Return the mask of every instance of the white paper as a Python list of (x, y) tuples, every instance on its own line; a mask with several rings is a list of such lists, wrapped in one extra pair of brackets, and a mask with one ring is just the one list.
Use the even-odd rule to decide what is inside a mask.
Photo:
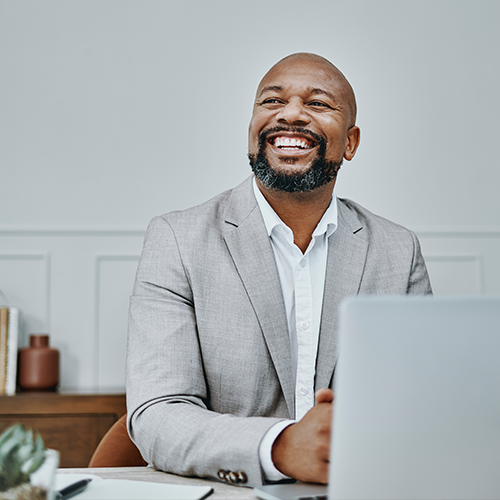
[(92, 479), (95, 483), (103, 481), (103, 479), (96, 475), (90, 474), (62, 473), (56, 473), (54, 482), (54, 486), (55, 490), (60, 490), (78, 481), (85, 479)]
[(212, 488), (209, 486), (200, 486), (180, 485), (142, 481), (118, 479), (103, 479), (97, 476), (89, 474), (57, 474), (55, 483), (57, 491), (79, 480), (87, 478), (92, 478), (93, 480), (83, 492), (73, 497), (76, 500), (142, 500), (146, 499), (151, 500), (199, 500), (208, 495)]

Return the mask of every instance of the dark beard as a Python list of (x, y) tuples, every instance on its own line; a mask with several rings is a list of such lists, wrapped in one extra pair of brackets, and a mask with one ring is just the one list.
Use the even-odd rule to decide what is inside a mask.
[[(308, 130), (301, 127), (286, 128), (282, 127), (275, 127), (275, 128), (262, 132), (259, 137), (259, 150), (257, 155), (248, 154), (251, 167), (254, 174), (265, 187), (287, 192), (304, 192), (311, 191), (326, 184), (336, 178), (338, 171), (342, 164), (342, 160), (338, 162), (326, 160), (326, 140), (322, 137)], [(306, 172), (289, 174), (289, 173), (275, 171), (270, 164), (266, 155), (267, 137), (272, 133), (284, 131), (302, 134), (312, 137), (319, 146), (317, 154), (310, 167)], [(288, 163), (295, 163), (296, 160), (292, 157), (287, 157)]]

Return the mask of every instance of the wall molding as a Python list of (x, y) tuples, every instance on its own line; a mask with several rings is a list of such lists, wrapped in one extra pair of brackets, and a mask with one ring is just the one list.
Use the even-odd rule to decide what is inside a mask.
[(140, 258), (139, 254), (135, 255), (131, 254), (100, 254), (95, 256), (94, 261), (94, 331), (93, 362), (92, 370), (93, 378), (93, 387), (99, 387), (99, 371), (100, 351), (99, 346), (101, 311), (101, 264), (107, 262), (118, 262), (131, 261), (138, 262)]
[(21, 261), (25, 260), (34, 261), (45, 261), (45, 295), (46, 299), (45, 308), (45, 320), (44, 324), (46, 325), (48, 331), (51, 331), (50, 327), (51, 313), (51, 293), (52, 289), (51, 282), (51, 252), (35, 253), (29, 253), (19, 252), (15, 253), (9, 252), (11, 253), (0, 253), (0, 260), (14, 260)]
[(424, 228), (418, 229), (412, 228), (419, 238), (493, 238), (500, 238), (500, 229), (492, 228), (463, 228), (465, 229), (457, 228)]
[(45, 237), (49, 236), (54, 237), (72, 237), (105, 236), (103, 237), (113, 236), (144, 237), (146, 229), (130, 228), (62, 228), (20, 228), (0, 228), (0, 235), (5, 236), (34, 236)]
[(425, 255), (425, 261), (427, 264), (432, 262), (441, 263), (454, 263), (459, 262), (466, 263), (477, 262), (479, 267), (478, 271), (479, 289), (480, 293), (484, 294), (486, 289), (485, 276), (485, 268), (484, 255), (476, 253), (431, 253)]
[(484, 257), (480, 254), (440, 254), (432, 253), (426, 255), (426, 261), (441, 262), (465, 262), (478, 261), (482, 262)]
[[(83, 227), (81, 228), (58, 226), (42, 228), (44, 227), (0, 227), (0, 235), (5, 236), (17, 236), (82, 237), (110, 237), (144, 237), (146, 231), (146, 227), (141, 228), (137, 227)], [(452, 238), (500, 238), (500, 227), (463, 227), (451, 226), (427, 227), (423, 226), (421, 227), (409, 227), (420, 237), (439, 238), (437, 237)]]

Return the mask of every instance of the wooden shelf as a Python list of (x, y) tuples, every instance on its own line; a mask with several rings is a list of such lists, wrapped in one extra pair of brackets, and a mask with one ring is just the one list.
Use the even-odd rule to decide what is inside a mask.
[(74, 394), (42, 392), (28, 392), (9, 396), (0, 396), (0, 432), (6, 427), (15, 423), (22, 423), (40, 432), (47, 448), (52, 448), (60, 451), (60, 467), (87, 467), (93, 453), (98, 444), (107, 431), (126, 411), (125, 394)]

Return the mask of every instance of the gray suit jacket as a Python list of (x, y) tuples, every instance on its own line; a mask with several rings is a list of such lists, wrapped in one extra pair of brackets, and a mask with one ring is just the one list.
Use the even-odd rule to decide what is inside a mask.
[[(127, 367), (127, 388), (129, 432), (147, 461), (160, 469), (184, 475), (216, 477), (219, 470), (245, 471), (249, 485), (261, 484), (263, 480), (258, 457), (258, 448), (262, 437), (274, 423), (294, 416), (294, 386), (288, 330), (280, 282), (273, 252), (249, 178), (239, 186), (199, 206), (153, 219), (147, 231), (130, 307)], [(412, 232), (373, 214), (349, 200), (338, 200), (338, 230), (330, 237), (315, 383), (315, 389), (332, 386), (334, 370), (338, 354), (338, 308), (344, 297), (360, 294), (430, 294), (430, 285), (417, 238)]]

